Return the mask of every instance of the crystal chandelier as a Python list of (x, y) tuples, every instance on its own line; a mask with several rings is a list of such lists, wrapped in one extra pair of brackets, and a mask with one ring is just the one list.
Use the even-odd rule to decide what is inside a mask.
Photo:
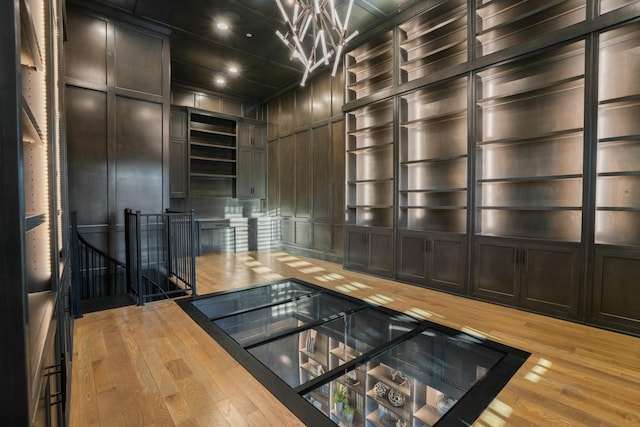
[(286, 23), (287, 32), (283, 35), (279, 30), (275, 32), (285, 45), (291, 50), (292, 58), (297, 60), (303, 65), (305, 69), (300, 86), (304, 86), (309, 74), (322, 65), (327, 65), (333, 60), (332, 76), (335, 76), (343, 49), (347, 42), (357, 35), (357, 30), (347, 37), (347, 28), (353, 5), (353, 0), (349, 0), (345, 16), (341, 19), (335, 6), (336, 0), (288, 0), (294, 6), (289, 8), (289, 14), (280, 0), (275, 0)]

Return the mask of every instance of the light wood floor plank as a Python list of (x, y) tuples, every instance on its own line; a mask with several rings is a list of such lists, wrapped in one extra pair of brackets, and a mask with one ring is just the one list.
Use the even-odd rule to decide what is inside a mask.
[[(476, 422), (474, 426), (640, 426), (640, 339), (556, 319), (343, 270), (340, 265), (276, 251), (261, 251), (241, 254), (209, 254), (198, 258), (198, 294), (244, 287), (285, 277), (295, 277), (359, 298), (377, 302), (389, 307), (531, 352), (531, 356)], [(172, 301), (162, 301), (139, 307), (127, 307), (88, 315), (76, 321), (71, 410), (71, 425), (108, 427), (126, 425), (191, 427), (200, 426), (301, 426), (300, 421), (201, 329)]]

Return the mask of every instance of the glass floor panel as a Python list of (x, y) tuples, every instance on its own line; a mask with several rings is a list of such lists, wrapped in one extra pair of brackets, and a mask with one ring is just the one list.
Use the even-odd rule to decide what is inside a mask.
[(448, 411), (504, 357), (503, 353), (482, 347), (465, 336), (451, 336), (432, 330), (426, 330), (411, 338), (396, 344), (381, 354), (356, 365), (337, 378), (308, 392), (304, 396), (316, 409), (336, 423), (347, 425), (402, 426), (433, 426)]
[(329, 369), (339, 366), (363, 353), (367, 352), (413, 330), (418, 324), (415, 320), (407, 316), (381, 312), (367, 308), (353, 313), (346, 313), (315, 327), (249, 348), (248, 351), (292, 388), (297, 387), (326, 373)]
[(263, 341), (275, 335), (281, 335), (287, 331), (292, 331), (313, 323), (324, 322), (343, 313), (353, 310), (363, 305), (331, 295), (321, 294), (310, 294), (288, 302), (249, 311), (215, 320), (215, 324), (221, 328), (241, 345), (248, 346), (254, 343)]
[(271, 283), (266, 285), (237, 290), (230, 291), (217, 294), (215, 298), (206, 298), (194, 300), (193, 305), (210, 319), (217, 318), (241, 311), (253, 309), (267, 305), (288, 300), (313, 293), (314, 289), (295, 281), (287, 280), (281, 282)]
[(178, 304), (240, 363), (308, 426), (333, 426), (406, 427), (471, 425), (530, 355), (520, 350), (445, 327), (429, 321), (418, 319), (295, 279), (287, 280), (226, 292), (178, 300)]

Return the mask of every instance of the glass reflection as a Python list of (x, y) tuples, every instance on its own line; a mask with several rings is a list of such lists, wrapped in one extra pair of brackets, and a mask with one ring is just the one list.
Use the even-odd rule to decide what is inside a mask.
[(214, 319), (240, 311), (256, 308), (266, 305), (288, 300), (313, 293), (314, 289), (293, 281), (284, 281), (247, 289), (240, 290), (194, 301), (193, 305), (211, 319)]
[(216, 320), (215, 323), (240, 344), (244, 346), (265, 340), (272, 336), (279, 335), (303, 326), (311, 322), (316, 322), (322, 320), (327, 320), (332, 317), (360, 306), (342, 298), (326, 295), (311, 295), (289, 302), (263, 308)]

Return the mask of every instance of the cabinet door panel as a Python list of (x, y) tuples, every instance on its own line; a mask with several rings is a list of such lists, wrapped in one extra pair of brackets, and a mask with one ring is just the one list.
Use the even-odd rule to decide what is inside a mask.
[(280, 194), (280, 215), (284, 217), (291, 217), (294, 213), (295, 172), (295, 168), (291, 166), (295, 164), (295, 143), (294, 136), (290, 136), (280, 140), (280, 148), (279, 152), (280, 158), (280, 164), (279, 173), (280, 184), (279, 188)]
[(279, 141), (272, 141), (267, 146), (267, 208), (269, 215), (280, 215), (280, 168)]
[(296, 148), (295, 151), (295, 164), (282, 164), (286, 168), (294, 168), (296, 172), (295, 175), (295, 216), (298, 218), (309, 218), (311, 211), (311, 181), (311, 169), (310, 156), (311, 152), (310, 148), (311, 132), (307, 131), (296, 134), (295, 141)]
[(360, 269), (365, 269), (367, 265), (368, 252), (365, 233), (361, 231), (351, 230), (346, 230), (346, 237), (345, 260), (345, 266)]
[(592, 316), (598, 323), (604, 322), (607, 326), (621, 327), (636, 332), (640, 332), (640, 252), (604, 249), (596, 248), (595, 255), (595, 262)]
[(252, 131), (252, 127), (250, 124), (239, 122), (237, 129), (238, 134), (237, 136), (238, 146), (243, 146), (248, 147), (252, 145), (252, 137), (253, 139)]
[(178, 138), (186, 140), (187, 136), (187, 111), (182, 109), (172, 108), (170, 112), (170, 116), (169, 131), (171, 138)]
[(313, 148), (312, 169), (313, 177), (312, 181), (313, 191), (313, 219), (328, 219), (331, 217), (330, 204), (331, 190), (333, 186), (330, 185), (332, 176), (331, 163), (331, 142), (329, 129), (328, 125), (313, 129), (313, 140), (312, 144)]
[(247, 148), (239, 148), (237, 151), (237, 197), (252, 197), (252, 177), (253, 173), (252, 166), (252, 150)]
[(186, 167), (187, 163), (186, 150), (186, 141), (179, 139), (172, 139), (170, 142), (169, 165), (169, 175), (170, 197), (175, 198), (181, 198), (186, 197), (187, 190)]
[(402, 235), (399, 237), (398, 258), (397, 262), (398, 268), (398, 278), (417, 284), (424, 284), (426, 279), (426, 238), (407, 236)]
[(517, 301), (518, 271), (516, 263), (517, 247), (493, 242), (478, 242), (475, 246), (475, 270), (474, 293), (479, 296), (486, 297), (503, 301), (513, 302)]
[(264, 158), (265, 156), (264, 151), (260, 150), (252, 150), (251, 157), (251, 169), (252, 187), (253, 189), (252, 196), (256, 198), (265, 198), (265, 179), (266, 179)]
[(433, 238), (431, 245), (430, 285), (441, 288), (451, 290), (461, 291), (465, 288), (466, 253), (465, 246), (463, 241), (457, 241), (445, 240)]
[(579, 288), (579, 280), (578, 257), (575, 250), (568, 248), (548, 248), (526, 247), (522, 268), (521, 303), (525, 306), (551, 313), (565, 316), (575, 315), (578, 310)]
[(390, 233), (374, 233), (376, 232), (370, 234), (369, 239), (369, 270), (373, 273), (386, 276), (391, 276), (393, 272), (393, 258), (392, 239)]

